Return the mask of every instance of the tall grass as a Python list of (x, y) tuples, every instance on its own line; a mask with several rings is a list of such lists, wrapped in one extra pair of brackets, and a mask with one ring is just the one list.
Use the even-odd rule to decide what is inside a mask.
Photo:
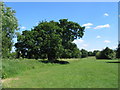
[[(7, 73), (8, 77), (20, 78), (18, 79), (20, 80), (13, 80), (8, 82), (4, 82), (3, 85), (3, 87), (22, 88), (117, 88), (118, 86), (118, 63), (106, 63), (109, 62), (113, 62), (118, 60), (96, 60), (96, 59), (92, 57), (93, 58), (75, 59), (63, 59), (61, 60), (66, 60), (70, 62), (70, 64), (66, 64), (62, 65), (58, 64), (49, 64), (51, 63), (45, 64), (35, 60), (26, 60), (28, 59), (22, 60), (4, 60), (3, 63), (3, 70)], [(9, 86), (7, 86), (8, 84), (9, 82)]]
[(18, 74), (19, 74), (27, 70), (33, 69), (38, 66), (38, 61), (29, 59), (30, 60), (26, 59), (3, 59), (2, 62), (2, 78), (6, 78), (13, 77)]

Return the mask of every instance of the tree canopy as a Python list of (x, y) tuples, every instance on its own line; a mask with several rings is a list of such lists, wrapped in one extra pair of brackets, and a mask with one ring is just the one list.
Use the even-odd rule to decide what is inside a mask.
[(88, 54), (87, 50), (83, 49), (81, 49), (82, 56), (80, 57), (84, 58), (88, 56)]
[(15, 12), (16, 14), (15, 10), (12, 10), (12, 8), (5, 6), (5, 4), (1, 2), (0, 5), (1, 3), (1, 7), (2, 21), (2, 55), (3, 57), (7, 57), (10, 52), (12, 48), (13, 44), (12, 40), (15, 34), (15, 30), (18, 30), (18, 22), (15, 16)]
[[(23, 31), (22, 35), (19, 35), (18, 37), (18, 41), (15, 45), (16, 49), (17, 47), (18, 57), (31, 58), (37, 58), (35, 59), (42, 58), (48, 58), (49, 61), (53, 61), (57, 59), (57, 58), (64, 57), (65, 53), (66, 53), (68, 57), (71, 56), (72, 53), (78, 51), (76, 52), (80, 51), (79, 50), (76, 45), (77, 44), (72, 43), (75, 39), (80, 38), (83, 36), (85, 27), (82, 27), (77, 23), (70, 21), (67, 20), (69, 19), (60, 19), (59, 22), (52, 21), (46, 22), (48, 21), (43, 21), (41, 22), (30, 31), (26, 30), (27, 31)], [(79, 57), (80, 53), (74, 53), (73, 56), (74, 57)]]
[(114, 59), (116, 57), (116, 53), (111, 49), (107, 47), (106, 48), (101, 51), (102, 52), (97, 52), (96, 57), (98, 59)]

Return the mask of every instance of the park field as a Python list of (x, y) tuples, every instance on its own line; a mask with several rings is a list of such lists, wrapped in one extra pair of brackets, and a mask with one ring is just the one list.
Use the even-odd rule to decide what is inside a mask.
[(114, 63), (118, 61), (119, 60), (97, 60), (93, 57), (87, 57), (89, 58), (77, 59), (59, 59), (62, 60), (67, 61), (70, 63), (68, 64), (61, 64), (43, 63), (39, 61), (41, 60), (27, 59), (3, 59), (2, 64), (3, 74), (5, 78), (5, 79), (2, 80), (2, 87), (5, 88), (117, 88), (118, 86), (118, 63)]

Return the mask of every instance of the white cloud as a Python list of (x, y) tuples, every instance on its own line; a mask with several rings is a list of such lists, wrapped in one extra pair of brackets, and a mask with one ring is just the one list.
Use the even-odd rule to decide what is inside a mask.
[(82, 46), (84, 47), (88, 47), (88, 44), (83, 44)]
[(86, 49), (87, 51), (88, 44), (81, 44), (83, 45), (79, 45), (78, 48), (81, 49)]
[(104, 16), (109, 16), (109, 14), (108, 13), (104, 13)]
[(26, 27), (22, 26), (21, 29), (26, 29)]
[(88, 23), (81, 25), (84, 26), (87, 28), (92, 28), (90, 26), (94, 25), (91, 23)]
[(102, 37), (98, 35), (96, 38), (98, 38), (98, 39)]
[(77, 46), (79, 47), (77, 48), (82, 49), (86, 49), (87, 51), (88, 44), (82, 44)]
[(88, 28), (92, 28), (89, 26), (85, 27)]
[(85, 43), (85, 41), (81, 39), (77, 39), (72, 42), (75, 43), (79, 49), (87, 49), (87, 48), (89, 45)]
[(108, 24), (104, 24), (106, 25), (100, 25), (95, 27), (94, 29), (98, 29), (105, 28), (109, 28), (111, 26)]
[(38, 22), (35, 24), (38, 25)]
[(74, 43), (83, 43), (85, 41), (81, 39), (77, 39), (72, 42)]
[(94, 24), (91, 23), (86, 23), (88, 24), (84, 24), (81, 26), (90, 26)]
[(108, 40), (105, 40), (104, 43), (108, 43), (107, 44), (112, 42)]
[(38, 23), (40, 22), (36, 22), (36, 25), (40, 24)]

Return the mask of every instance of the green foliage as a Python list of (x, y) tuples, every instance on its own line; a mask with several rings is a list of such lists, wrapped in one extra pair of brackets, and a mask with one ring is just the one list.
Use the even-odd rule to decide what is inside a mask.
[(88, 54), (88, 56), (94, 56), (94, 53), (91, 51), (89, 51)]
[(71, 54), (72, 56), (71, 51), (72, 50), (67, 49), (64, 49), (62, 53), (61, 58), (71, 58)]
[(15, 32), (15, 30), (19, 29), (17, 28), (18, 26), (18, 22), (15, 16), (15, 10), (13, 10), (9, 7), (6, 7), (3, 2), (2, 4), (1, 2), (2, 6), (1, 4), (2, 8), (1, 12), (2, 14), (2, 54), (3, 58), (8, 56), (12, 48), (13, 44), (12, 40), (14, 36)]
[(73, 49), (71, 57), (74, 58), (81, 58), (82, 53), (80, 51), (77, 47)]
[(88, 52), (88, 56), (96, 56), (97, 52), (99, 52), (99, 50), (93, 50), (95, 51), (90, 51)]
[(116, 53), (111, 49), (107, 47), (106, 48), (102, 50), (102, 51), (97, 53), (96, 56), (97, 59), (115, 59), (116, 57)]
[(2, 62), (2, 78), (5, 78), (14, 77), (14, 76), (19, 74), (27, 70), (34, 69), (39, 66), (38, 61), (33, 60), (35, 61), (31, 60), (23, 59), (16, 59), (10, 58), (12, 59), (8, 58), (10, 59), (3, 59)]
[(116, 57), (119, 58), (120, 58), (120, 45), (119, 43), (116, 53)]
[(43, 57), (43, 58), (47, 56), (49, 60), (51, 60), (55, 59), (60, 56), (60, 55), (62, 48), (62, 40), (61, 40), (59, 31), (61, 31), (61, 28), (58, 27), (55, 22), (42, 22), (32, 30), (30, 31), (23, 31), (23, 34), (18, 37), (18, 43), (15, 44), (16, 49), (17, 47), (17, 53), (18, 51), (20, 55), (21, 52), (21, 56), (24, 58), (34, 58), (38, 59), (39, 57), (39, 55)]
[(16, 54), (17, 56), (16, 52), (11, 52), (13, 53), (9, 53), (9, 58), (16, 58)]
[(60, 24), (59, 25), (63, 30), (61, 37), (62, 37), (62, 43), (64, 50), (61, 57), (64, 58), (76, 58), (81, 57), (81, 53), (77, 47), (74, 43), (72, 43), (75, 39), (80, 38), (82, 38), (84, 34), (84, 31), (85, 27), (82, 27), (77, 23), (70, 21), (67, 20), (69, 19), (61, 19), (59, 20)]
[(59, 23), (60, 28), (64, 29), (63, 30), (61, 37), (62, 37), (62, 43), (64, 44), (66, 44), (62, 46), (64, 46), (67, 44), (69, 43), (67, 42), (71, 42), (78, 38), (82, 38), (84, 34), (84, 31), (85, 27), (82, 27), (77, 23), (70, 21), (67, 20), (69, 19), (60, 19), (59, 21), (60, 25)]
[(80, 58), (81, 57), (81, 53), (79, 49), (78, 49), (76, 44), (74, 43), (69, 43), (66, 50), (65, 48), (62, 53), (61, 58)]
[(8, 77), (6, 72), (2, 71), (2, 75), (1, 78), (4, 79)]
[(98, 51), (99, 53), (99, 50), (95, 50), (94, 49), (93, 54), (95, 57)]
[(96, 59), (101, 59), (101, 52), (97, 52), (96, 55)]
[(85, 27), (82, 27), (78, 24), (74, 22), (70, 21), (69, 21), (66, 19), (62, 19), (58, 21), (60, 22), (50, 21), (51, 22), (43, 21), (41, 22), (30, 31), (23, 31), (22, 35), (18, 35), (18, 41), (15, 45), (16, 49), (17, 47), (16, 53), (17, 51), (17, 57), (30, 58), (34, 58), (36, 59), (41, 58), (45, 58), (47, 57), (49, 61), (53, 61), (60, 57), (65, 58), (71, 58), (80, 57), (80, 53), (78, 48), (77, 47), (74, 43), (72, 43), (74, 39), (78, 38), (76, 37), (81, 38), (83, 36), (84, 28)]
[(81, 54), (82, 52), (81, 58), (83, 58), (88, 57), (88, 53), (87, 50), (83, 49), (81, 49)]

